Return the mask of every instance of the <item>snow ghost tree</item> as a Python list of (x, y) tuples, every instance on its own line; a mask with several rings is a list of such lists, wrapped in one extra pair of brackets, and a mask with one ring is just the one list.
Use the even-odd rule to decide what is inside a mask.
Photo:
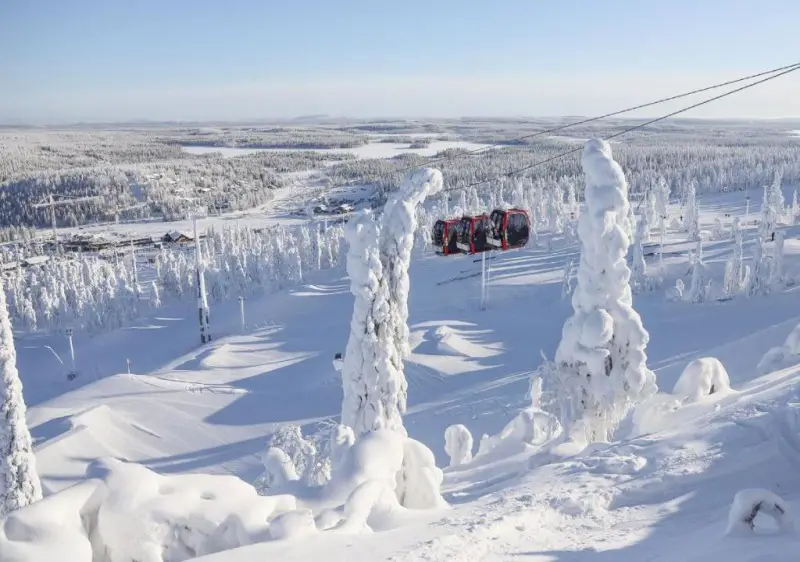
[(666, 227), (668, 216), (668, 208), (670, 192), (669, 184), (662, 178), (659, 179), (655, 192), (655, 206), (659, 221), (659, 225), (660, 263), (663, 267), (663, 255), (664, 243), (666, 235)]
[(691, 239), (695, 240), (699, 235), (700, 228), (699, 225), (699, 212), (696, 199), (696, 183), (693, 179), (689, 185), (686, 197), (686, 206), (684, 220), (684, 227), (689, 234)]
[(634, 243), (632, 262), (632, 283), (634, 288), (638, 291), (644, 291), (647, 287), (647, 278), (646, 263), (644, 258), (643, 245), (643, 241), (647, 228), (646, 219), (644, 215), (637, 225)]
[(690, 255), (689, 261), (692, 267), (692, 275), (690, 288), (686, 299), (694, 303), (699, 303), (707, 301), (711, 295), (710, 285), (711, 281), (707, 279), (707, 275), (706, 266), (703, 260), (703, 255), (702, 240), (698, 240), (695, 253)]
[(784, 203), (781, 187), (782, 174), (778, 170), (775, 174), (773, 182), (765, 188), (762, 206), (762, 216), (759, 231), (763, 241), (774, 239), (776, 229), (779, 222), (780, 218), (785, 212)]
[(556, 355), (557, 377), (556, 404), (559, 416), (568, 438), (576, 442), (591, 442), (609, 439), (630, 407), (656, 392), (655, 374), (646, 367), (645, 348), (649, 337), (632, 305), (631, 289), (629, 284), (630, 272), (626, 262), (630, 241), (627, 235), (628, 185), (621, 168), (612, 158), (610, 144), (600, 140), (590, 140), (583, 151), (582, 164), (586, 176), (585, 211), (581, 215), (579, 225), (581, 252), (576, 288), (572, 298), (574, 313), (565, 323)]
[(405, 392), (402, 373), (398, 373), (390, 357), (393, 345), (387, 289), (378, 245), (379, 227), (369, 211), (348, 220), (344, 234), (350, 246), (347, 255), (347, 269), (351, 282), (351, 291), (354, 296), (354, 305), (349, 337), (342, 369), (343, 399), (341, 420), (343, 424), (351, 427), (357, 436), (379, 429), (388, 428), (403, 431), (401, 404), (405, 405), (405, 400), (400, 401), (397, 396)]
[(0, 446), (0, 518), (16, 510), (24, 507), (42, 498), (42, 492), (39, 478), (36, 469), (36, 460), (34, 455), (31, 436), (26, 423), (26, 407), (23, 397), (22, 386), (16, 366), (16, 355), (4, 288), (0, 281), (0, 378)]
[(798, 204), (798, 198), (797, 189), (794, 189), (792, 199), (789, 224), (793, 225), (796, 224), (798, 215), (800, 212), (800, 207)]

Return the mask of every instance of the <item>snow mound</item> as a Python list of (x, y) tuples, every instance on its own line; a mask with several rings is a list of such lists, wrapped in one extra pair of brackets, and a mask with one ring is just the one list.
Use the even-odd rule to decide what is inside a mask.
[(445, 450), (450, 459), (450, 467), (456, 466), (470, 462), (472, 458), (473, 437), (467, 428), (461, 424), (456, 424), (448, 427), (445, 431)]
[(785, 368), (800, 361), (800, 324), (791, 331), (782, 346), (777, 346), (770, 349), (762, 358), (758, 364), (757, 368), (761, 374), (765, 374)]
[(730, 381), (726, 369), (718, 359), (711, 357), (694, 359), (684, 369), (673, 389), (673, 394), (684, 397), (690, 402), (696, 402), (709, 395), (719, 393), (725, 393), (730, 391)]
[(89, 480), (12, 514), (3, 522), (0, 546), (4, 562), (65, 559), (71, 562), (92, 562), (96, 560), (111, 562), (128, 562), (135, 560), (150, 562), (177, 562), (263, 540), (274, 516), (295, 510), (295, 499), (289, 496), (260, 497), (253, 487), (233, 476), (221, 475), (195, 475), (161, 476), (141, 466), (111, 459), (101, 462), (99, 469), (104, 475), (102, 480)]
[(738, 492), (735, 496), (729, 512), (728, 523), (725, 535), (741, 535), (756, 532), (761, 533), (763, 529), (760, 525), (756, 525), (756, 520), (760, 513), (770, 516), (777, 525), (777, 532), (781, 534), (788, 534), (794, 532), (794, 521), (789, 505), (777, 495), (764, 489), (747, 489)]
[(472, 358), (485, 358), (498, 355), (501, 352), (488, 346), (486, 346), (474, 343), (465, 338), (463, 334), (448, 326), (444, 325), (437, 328), (434, 334), (437, 341), (437, 347), (438, 351), (445, 355), (457, 355)]

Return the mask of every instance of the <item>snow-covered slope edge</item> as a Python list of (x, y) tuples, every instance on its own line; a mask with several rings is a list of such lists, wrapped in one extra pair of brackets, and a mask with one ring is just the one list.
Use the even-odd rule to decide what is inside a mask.
[[(331, 536), (312, 541), (264, 543), (202, 558), (203, 562), (250, 562), (256, 560), (422, 560), (507, 560), (523, 555), (530, 560), (612, 560), (616, 562), (651, 560), (793, 560), (800, 556), (800, 534), (772, 535), (776, 528), (768, 518), (756, 518), (756, 532), (750, 537), (725, 537), (729, 507), (737, 491), (747, 488), (764, 488), (779, 494), (797, 513), (800, 505), (800, 371), (797, 367), (758, 378), (737, 392), (682, 407), (660, 415), (661, 430), (635, 436), (617, 443), (595, 445), (579, 456), (548, 463), (546, 452), (484, 462), (479, 455), (472, 463), (447, 471), (445, 485), (455, 509), (433, 524), (425, 520), (409, 523), (411, 528), (359, 538)], [(668, 396), (658, 395), (662, 405), (671, 402)]]

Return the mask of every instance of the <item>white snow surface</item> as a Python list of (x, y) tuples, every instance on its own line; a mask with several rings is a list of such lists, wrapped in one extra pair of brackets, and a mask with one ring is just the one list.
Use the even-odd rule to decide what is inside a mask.
[[(178, 533), (169, 551), (173, 560), (185, 560), (187, 543), (204, 562), (393, 560), (401, 561), (583, 561), (790, 561), (800, 553), (798, 530), (782, 532), (766, 513), (757, 517), (756, 532), (726, 536), (731, 500), (743, 489), (762, 489), (777, 493), (792, 513), (800, 510), (800, 368), (793, 362), (759, 376), (758, 361), (771, 347), (781, 344), (800, 321), (795, 284), (767, 295), (701, 303), (667, 302), (663, 290), (637, 294), (632, 301), (649, 333), (648, 362), (663, 389), (672, 389), (688, 361), (715, 356), (725, 365), (734, 392), (688, 404), (662, 393), (645, 401), (623, 420), (613, 443), (599, 443), (571, 455), (557, 455), (545, 445), (543, 413), (530, 410), (529, 381), (542, 349), (550, 358), (559, 342), (561, 326), (574, 310), (560, 298), (564, 265), (578, 256), (578, 245), (540, 231), (540, 244), (493, 256), (487, 309), (479, 309), (479, 263), (471, 256), (437, 257), (412, 251), (409, 304), (408, 409), (403, 419), (408, 435), (433, 453), (419, 455), (415, 482), (435, 483), (439, 476), (429, 461), (442, 468), (441, 495), (450, 508), (414, 510), (398, 506), (396, 469), (406, 449), (389, 445), (393, 438), (355, 441), (344, 428), (333, 432), (339, 444), (332, 483), (317, 490), (295, 481), (260, 498), (251, 487), (263, 470), (261, 456), (278, 424), (301, 424), (306, 436), (330, 427), (342, 408), (341, 378), (330, 361), (346, 345), (354, 298), (340, 272), (325, 271), (297, 286), (247, 301), (248, 330), (241, 334), (238, 302), (211, 304), (213, 343), (199, 348), (195, 302), (172, 304), (119, 331), (75, 337), (79, 377), (69, 382), (48, 346), (65, 358), (67, 342), (62, 334), (15, 334), (17, 356), (45, 499), (0, 522), (0, 560), (36, 562), (95, 560), (81, 507), (100, 507), (116, 467), (107, 457), (121, 459), (118, 502), (109, 506), (108, 534), (142, 527), (126, 521), (122, 502), (142, 481), (142, 496), (130, 500), (131, 512), (154, 524), (153, 535), (193, 514), (191, 532)], [(664, 277), (664, 288), (689, 280), (686, 254), (696, 245), (681, 228), (667, 229), (662, 265), (644, 249), (648, 270)], [(754, 223), (744, 220), (744, 193), (697, 197), (702, 229), (719, 217), (730, 231), (731, 215), (742, 217), (745, 265), (752, 263)], [(465, 426), (485, 450), (469, 461), (449, 468), (444, 431), (455, 423)], [(714, 280), (722, 280), (724, 262), (734, 254), (733, 240), (717, 240), (704, 243), (704, 259)], [(800, 273), (798, 227), (785, 227), (785, 278), (795, 281)], [(176, 487), (172, 495), (155, 494), (163, 483)], [(365, 461), (359, 471), (351, 467), (356, 453)], [(133, 374), (120, 374), (131, 357)], [(203, 499), (202, 493), (217, 491), (217, 500)]]

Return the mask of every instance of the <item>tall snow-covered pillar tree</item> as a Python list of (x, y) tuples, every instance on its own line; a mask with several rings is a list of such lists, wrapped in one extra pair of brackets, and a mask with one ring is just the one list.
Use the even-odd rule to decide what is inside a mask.
[(345, 236), (349, 246), (347, 257), (347, 271), (351, 281), (351, 291), (355, 298), (349, 338), (342, 368), (343, 399), (341, 423), (352, 428), (356, 436), (378, 429), (389, 428), (404, 431), (396, 398), (382, 395), (381, 383), (387, 380), (395, 381), (403, 375), (395, 372), (393, 364), (389, 359), (392, 343), (388, 322), (390, 313), (378, 243), (379, 227), (369, 211), (349, 220), (345, 229)]
[(645, 350), (649, 337), (632, 305), (629, 269), (626, 262), (630, 241), (627, 233), (628, 185), (620, 166), (613, 160), (609, 144), (601, 140), (590, 140), (583, 151), (582, 164), (586, 177), (585, 212), (581, 214), (579, 225), (581, 252), (577, 276), (577, 285), (572, 298), (574, 313), (565, 323), (555, 358), (558, 371), (556, 395), (560, 418), (569, 438), (577, 444), (608, 440), (630, 407), (656, 392), (655, 374), (647, 368)]
[(5, 292), (0, 281), (0, 393), (0, 462), (0, 517), (26, 506), (42, 498), (41, 484), (36, 469), (36, 461), (33, 451), (31, 435), (26, 423), (26, 408), (23, 397), (22, 386), (16, 366), (16, 356), (11, 325), (8, 313)]
[(393, 344), (388, 357), (399, 376), (396, 385), (392, 385), (391, 393), (397, 393), (398, 407), (401, 413), (405, 412), (407, 385), (404, 375), (403, 360), (410, 354), (408, 320), (408, 301), (410, 288), (409, 271), (417, 221), (416, 214), (417, 207), (429, 196), (441, 191), (443, 184), (442, 173), (435, 169), (425, 168), (411, 172), (406, 177), (400, 187), (390, 198), (384, 208), (379, 235), (380, 257), (389, 303), (389, 321), (387, 328), (391, 334)]

